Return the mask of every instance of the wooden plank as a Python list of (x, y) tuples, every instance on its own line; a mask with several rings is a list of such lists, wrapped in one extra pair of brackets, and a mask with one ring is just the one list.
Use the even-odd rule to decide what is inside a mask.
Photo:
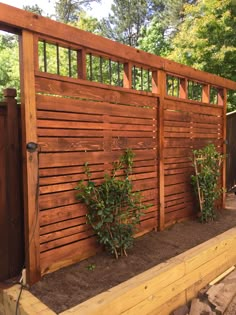
[(186, 102), (181, 99), (172, 100), (166, 99), (165, 102), (165, 109), (177, 110), (185, 112), (197, 113), (201, 114), (205, 114), (211, 116), (221, 116), (223, 115), (222, 108), (218, 106), (212, 104), (208, 106), (207, 104), (203, 103), (194, 103), (192, 104), (190, 100), (186, 101)]
[(39, 137), (38, 142), (38, 143), (40, 147), (40, 152), (59, 152), (82, 151), (98, 151), (103, 150), (103, 139), (99, 138), (90, 138), (86, 139), (80, 138), (69, 138), (57, 137), (53, 138), (43, 137)]
[(186, 77), (231, 89), (236, 89), (236, 83), (209, 73), (203, 72), (177, 63), (155, 55), (150, 54), (134, 48), (126, 46), (121, 44), (79, 29), (39, 16), (35, 19), (35, 14), (15, 8), (2, 3), (0, 5), (0, 19), (2, 23), (11, 26), (32, 31), (44, 35), (50, 36), (55, 39), (63, 40), (66, 42), (96, 50), (96, 51), (105, 53), (112, 56), (112, 55), (125, 60), (131, 60), (137, 63), (143, 64), (150, 67), (164, 69), (165, 71), (177, 74), (181, 74)]
[(56, 270), (87, 258), (90, 256), (95, 254), (101, 250), (100, 246), (99, 246), (95, 237), (92, 237), (87, 239), (54, 249), (41, 253), (41, 265), (42, 275), (46, 273), (51, 272)]
[[(102, 123), (103, 121), (103, 116), (106, 112), (101, 110), (101, 114), (91, 114), (78, 113), (62, 112), (54, 111), (54, 109), (52, 105), (51, 111), (47, 110), (46, 111), (42, 110), (38, 110), (37, 113), (37, 118), (40, 119), (49, 119), (66, 121), (70, 121), (93, 122), (98, 122)], [(110, 123), (130, 124), (135, 125), (151, 125), (151, 126), (155, 125), (155, 120), (154, 122), (152, 118), (147, 119), (143, 118), (110, 116)], [(120, 115), (122, 116), (123, 115), (124, 107), (121, 105)], [(108, 106), (108, 110), (109, 110), (108, 114), (111, 114), (110, 113), (114, 115), (115, 114), (111, 112), (111, 110), (110, 106)], [(137, 112), (134, 108), (133, 110), (135, 115), (138, 117)], [(94, 108), (97, 108), (97, 104), (95, 105), (94, 103)], [(126, 109), (129, 110), (129, 106), (127, 106)], [(82, 108), (81, 111), (83, 110)]]
[(151, 108), (156, 106), (155, 99), (154, 97), (140, 94), (136, 94), (126, 93), (123, 90), (119, 91), (114, 91), (111, 89), (107, 89), (95, 86), (89, 85), (89, 83), (85, 84), (77, 79), (61, 77), (44, 73), (36, 76), (36, 89), (37, 93), (43, 93), (47, 94), (64, 96), (68, 97), (87, 98), (94, 101), (109, 101), (113, 103), (126, 104), (137, 106), (146, 106)]
[(164, 99), (166, 92), (166, 73), (163, 71), (158, 71), (158, 91), (157, 91), (160, 95), (159, 101), (158, 104), (159, 108), (158, 115), (158, 126), (159, 126), (157, 138), (158, 140), (158, 158), (159, 176), (158, 180), (159, 190), (159, 229), (162, 230), (164, 229), (165, 215), (164, 202), (165, 204), (165, 190), (164, 185), (165, 187), (164, 165), (164, 148), (165, 144), (164, 139), (164, 105)]
[[(112, 100), (107, 99), (106, 101), (98, 101), (94, 102), (93, 99), (94, 98), (85, 100), (83, 99), (73, 99), (63, 98), (52, 96), (41, 95), (37, 95), (37, 106), (38, 110), (41, 110), (68, 113), (74, 113), (98, 115), (103, 115), (104, 113), (116, 116), (126, 117), (141, 118), (153, 119), (153, 113), (155, 110), (155, 108), (144, 108), (140, 107), (132, 106), (131, 102), (124, 104), (116, 103), (118, 104), (108, 103)], [(82, 98), (87, 98), (85, 94), (84, 97)]]
[(192, 189), (192, 187), (190, 183), (191, 182), (185, 182), (187, 183), (182, 183), (177, 186), (175, 185), (165, 186), (165, 196), (171, 195), (175, 195), (182, 192), (188, 191)]
[(38, 120), (37, 125), (40, 128), (46, 128), (67, 129), (77, 129), (106, 130), (111, 130), (132, 131), (141, 131), (145, 132), (147, 131), (151, 131), (154, 129), (152, 125), (146, 125), (116, 124), (104, 123), (106, 122), (101, 123), (91, 122), (78, 122), (72, 121), (50, 120)]
[[(83, 162), (87, 162), (91, 164), (98, 162), (112, 162), (120, 157), (120, 153), (116, 151), (117, 152), (92, 152), (94, 153), (86, 152), (78, 152), (58, 153), (54, 153), (40, 154), (39, 159), (39, 164), (40, 168), (44, 168), (49, 166), (54, 167), (66, 166), (70, 165), (72, 166), (78, 164), (77, 160), (82, 160)], [(156, 154), (155, 150), (141, 150), (134, 150), (135, 156), (134, 160), (145, 160), (148, 153), (148, 158), (151, 159), (155, 158)]]
[(22, 102), (21, 107), (23, 139), (22, 138), (23, 153), (24, 193), (25, 223), (25, 249), (26, 261), (27, 283), (32, 284), (38, 281), (41, 278), (39, 252), (39, 237), (38, 214), (38, 155), (37, 151), (31, 153), (26, 150), (26, 143), (33, 142), (37, 143), (36, 124), (36, 112), (35, 89), (34, 66), (34, 39), (33, 34), (27, 31), (22, 31), (22, 35), (20, 38), (20, 54), (21, 76), (21, 82)]
[(46, 251), (55, 249), (62, 246), (67, 246), (72, 243), (79, 241), (81, 241), (90, 237), (94, 236), (94, 231), (91, 229), (86, 229), (88, 230), (81, 231), (77, 231), (77, 233), (72, 235), (66, 236), (61, 238), (46, 242), (40, 245), (40, 249), (41, 253), (45, 252)]
[(45, 225), (51, 224), (79, 217), (84, 216), (86, 215), (87, 211), (86, 206), (82, 204), (76, 204), (78, 203), (70, 205), (66, 205), (62, 207), (55, 207), (57, 208), (41, 211), (40, 210), (39, 217), (39, 223), (41, 227)]
[(70, 191), (55, 193), (48, 194), (39, 196), (39, 208), (40, 210), (47, 209), (64, 206), (76, 203), (76, 191), (72, 190), (74, 191)]
[(61, 230), (48, 233), (40, 236), (40, 242), (41, 244), (62, 238), (68, 236), (76, 234), (87, 230), (92, 228), (88, 225), (86, 224), (82, 224), (80, 225), (74, 226)]
[[(71, 176), (64, 176), (60, 178), (54, 178), (51, 180), (50, 176), (45, 184), (45, 181), (40, 181), (40, 194), (45, 194), (62, 191), (72, 190), (76, 187), (78, 182), (81, 180), (86, 180), (88, 179), (86, 174), (79, 174), (81, 175)], [(141, 189), (145, 185), (148, 190), (149, 186), (149, 185), (153, 186), (153, 181), (155, 181), (157, 177), (156, 171), (152, 173), (137, 174), (133, 174), (129, 177), (133, 182), (135, 189), (139, 189), (135, 187), (140, 187)], [(97, 172), (91, 176), (90, 179), (94, 181), (95, 183), (99, 183), (103, 181), (104, 177), (104, 172)], [(123, 173), (121, 178), (124, 178)], [(42, 186), (42, 183), (44, 183), (44, 186)], [(142, 184), (144, 182), (145, 180), (145, 184)], [(147, 180), (150, 179), (149, 181)]]
[[(63, 129), (51, 128), (53, 129), (45, 128), (38, 128), (38, 136), (47, 137), (90, 137), (95, 138), (102, 137), (104, 134), (103, 130), (96, 130), (90, 129), (92, 130), (74, 129)], [(112, 137), (134, 137), (138, 138), (149, 137), (153, 138), (153, 131), (142, 131), (140, 127), (140, 131), (135, 130), (131, 131), (121, 130), (116, 131), (112, 130), (108, 131), (110, 132)]]

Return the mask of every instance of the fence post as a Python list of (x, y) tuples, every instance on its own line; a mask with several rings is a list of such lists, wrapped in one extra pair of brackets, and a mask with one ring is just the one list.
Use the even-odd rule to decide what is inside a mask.
[(163, 230), (165, 226), (165, 199), (164, 195), (165, 191), (164, 182), (164, 101), (166, 93), (166, 72), (162, 70), (157, 71), (159, 72), (153, 72), (153, 84), (154, 94), (156, 91), (159, 95), (159, 104), (158, 121), (159, 131), (158, 144), (159, 156), (158, 154), (159, 162), (159, 208), (160, 213), (159, 218), (159, 230)]
[(227, 149), (226, 145), (227, 133), (227, 124), (226, 120), (227, 106), (227, 90), (225, 87), (223, 90), (219, 90), (218, 95), (218, 105), (223, 105), (223, 148), (223, 155), (226, 157), (223, 159), (222, 176), (222, 186), (224, 190), (223, 191), (222, 206), (223, 210), (225, 208), (226, 194), (226, 163), (227, 163), (226, 159)]
[[(20, 39), (21, 90), (22, 94), (21, 100), (22, 128), (22, 143), (23, 165), (23, 179), (24, 197), (25, 227), (25, 246), (26, 268), (26, 273), (27, 283), (31, 285), (36, 282), (41, 278), (40, 263), (39, 225), (38, 208), (39, 178), (39, 166), (37, 144), (36, 104), (35, 79), (35, 58), (37, 58), (37, 53), (35, 53), (35, 38), (33, 33), (28, 31), (23, 30)], [(31, 151), (32, 146), (33, 146), (33, 150)]]
[(8, 213), (9, 217), (8, 226), (9, 244), (8, 248), (9, 254), (9, 274), (11, 277), (17, 275), (23, 267), (24, 258), (23, 237), (23, 216), (22, 201), (20, 187), (21, 174), (20, 163), (21, 158), (20, 153), (19, 118), (16, 98), (16, 90), (11, 88), (3, 90), (4, 96), (4, 100), (6, 103), (6, 139), (7, 146), (6, 159), (6, 183), (7, 205)]

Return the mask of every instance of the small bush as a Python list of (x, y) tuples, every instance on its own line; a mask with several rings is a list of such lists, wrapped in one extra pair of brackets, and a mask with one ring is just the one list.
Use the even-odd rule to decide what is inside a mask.
[(223, 156), (218, 152), (213, 144), (208, 144), (205, 148), (198, 150), (193, 150), (193, 162), (195, 169), (195, 175), (191, 176), (192, 183), (198, 196), (200, 204), (201, 212), (201, 216), (200, 218), (201, 222), (207, 222), (215, 219), (215, 204), (222, 194), (223, 190), (219, 185), (219, 179), (221, 172), (221, 167)]
[[(96, 185), (94, 181), (91, 180), (91, 174), (88, 165), (85, 165), (85, 172), (88, 178), (88, 182), (80, 181), (76, 189), (78, 190), (77, 199), (83, 202), (87, 205), (88, 211), (87, 218), (89, 223), (94, 230), (100, 243), (104, 245), (106, 250), (115, 255), (116, 258), (122, 255), (127, 255), (126, 250), (133, 246), (134, 234), (138, 224), (140, 223), (140, 218), (146, 206), (142, 204), (140, 192), (133, 192), (133, 186), (130, 177), (132, 173), (133, 160), (134, 156), (132, 150), (127, 149), (118, 162), (113, 162), (113, 169), (110, 175), (105, 173), (104, 180), (100, 185)], [(118, 171), (124, 174), (117, 176)]]

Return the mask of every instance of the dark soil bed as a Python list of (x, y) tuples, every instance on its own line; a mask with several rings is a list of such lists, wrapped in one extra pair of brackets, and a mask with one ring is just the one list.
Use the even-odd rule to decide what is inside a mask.
[(206, 224), (202, 224), (197, 221), (188, 221), (179, 223), (164, 231), (160, 232), (152, 232), (136, 239), (134, 247), (129, 252), (129, 256), (121, 258), (117, 260), (103, 252), (94, 257), (47, 275), (39, 282), (32, 287), (30, 291), (53, 310), (57, 313), (61, 312), (78, 304), (142, 272), (207, 240), (231, 228), (236, 226), (236, 196), (232, 194), (228, 196), (227, 205), (227, 209), (219, 213), (217, 221)]

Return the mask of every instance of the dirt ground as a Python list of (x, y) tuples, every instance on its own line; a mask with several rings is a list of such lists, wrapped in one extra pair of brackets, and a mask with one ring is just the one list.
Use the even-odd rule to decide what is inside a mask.
[(195, 220), (179, 223), (164, 231), (160, 232), (152, 232), (135, 240), (135, 245), (129, 252), (129, 256), (121, 258), (117, 260), (103, 252), (95, 256), (76, 264), (47, 275), (39, 282), (32, 287), (30, 291), (53, 310), (57, 313), (61, 312), (78, 304), (142, 272), (203, 242), (235, 226), (236, 226), (236, 195), (229, 194), (227, 200), (226, 209), (220, 212), (216, 221), (206, 224), (202, 224)]

